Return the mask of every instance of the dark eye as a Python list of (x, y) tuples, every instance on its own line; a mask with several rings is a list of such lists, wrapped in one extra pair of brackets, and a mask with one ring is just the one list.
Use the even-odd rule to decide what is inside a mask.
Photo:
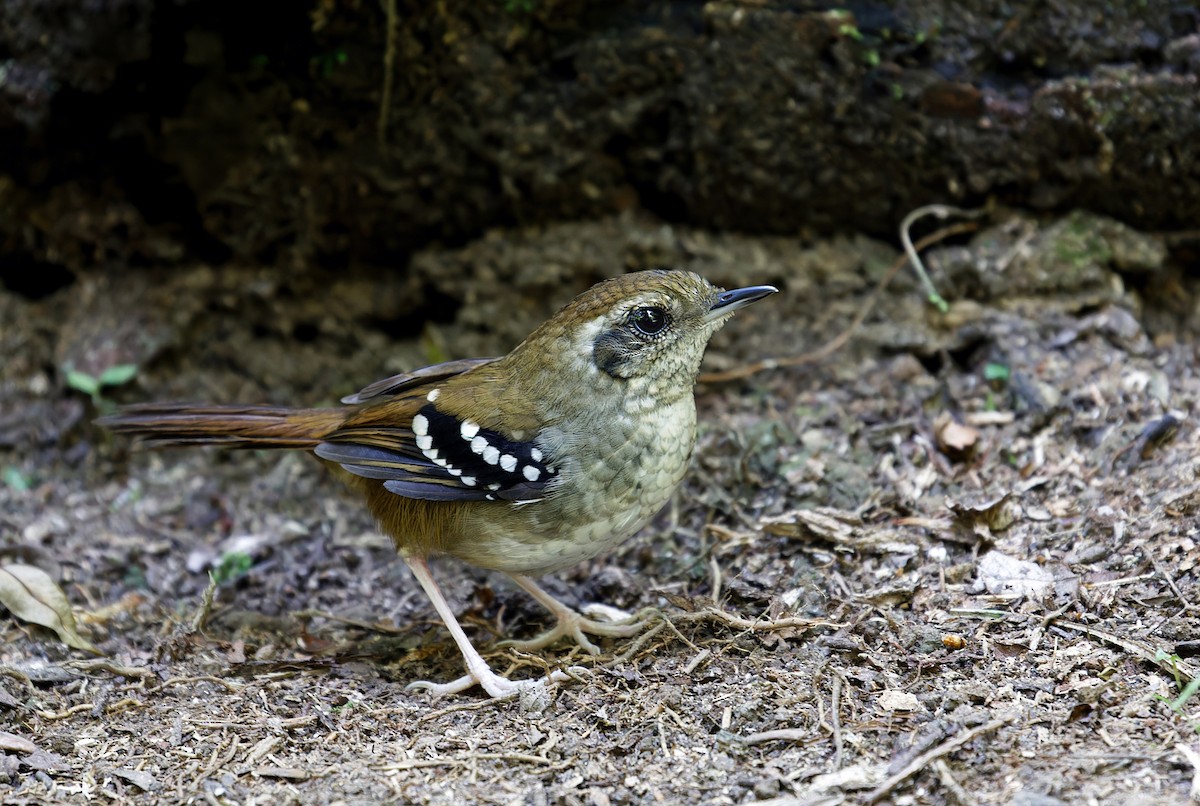
[(655, 335), (663, 331), (669, 323), (670, 317), (666, 311), (658, 307), (646, 307), (634, 310), (630, 316), (630, 320), (639, 332), (645, 335)]

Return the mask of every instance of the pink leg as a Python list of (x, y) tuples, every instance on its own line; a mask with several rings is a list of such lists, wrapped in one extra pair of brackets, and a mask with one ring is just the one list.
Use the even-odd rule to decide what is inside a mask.
[(525, 575), (509, 573), (509, 577), (556, 617), (556, 626), (529, 641), (503, 641), (498, 646), (516, 648), (523, 651), (530, 651), (540, 649), (563, 637), (571, 638), (588, 653), (595, 655), (600, 653), (599, 648), (586, 637), (585, 633), (599, 636), (628, 637), (635, 635), (645, 629), (645, 621), (603, 622), (587, 618), (556, 599)]
[[(427, 690), (436, 695), (457, 694), (478, 684), (493, 698), (501, 698), (516, 693), (523, 687), (539, 684), (540, 680), (511, 681), (493, 672), (486, 662), (473, 646), (454, 615), (431, 574), (425, 558), (402, 555), (406, 563), (422, 587), (453, 638), (463, 656), (467, 669), (466, 675), (448, 683), (438, 684), (426, 681), (417, 681), (410, 684), (407, 689)], [(567, 675), (557, 670), (549, 676), (549, 682), (559, 682), (569, 679)]]

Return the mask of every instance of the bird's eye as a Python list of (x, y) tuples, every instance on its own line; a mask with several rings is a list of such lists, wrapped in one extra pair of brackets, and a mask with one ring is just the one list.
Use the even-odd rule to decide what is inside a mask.
[(669, 315), (664, 309), (657, 307), (646, 307), (635, 309), (630, 316), (630, 321), (639, 332), (645, 335), (652, 336), (660, 333), (668, 326), (670, 319)]

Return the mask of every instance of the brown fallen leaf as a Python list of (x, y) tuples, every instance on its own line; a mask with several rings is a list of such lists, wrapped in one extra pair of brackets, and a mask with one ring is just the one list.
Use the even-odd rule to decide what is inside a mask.
[(934, 422), (935, 437), (939, 448), (945, 455), (953, 461), (962, 461), (970, 459), (974, 453), (980, 438), (980, 432), (971, 426), (958, 422), (950, 413), (941, 413)]
[(19, 564), (0, 565), (0, 602), (17, 618), (51, 629), (70, 647), (100, 654), (98, 650), (77, 632), (75, 619), (68, 601), (62, 590), (46, 572), (36, 567)]
[(912, 541), (912, 533), (884, 526), (868, 524), (858, 515), (853, 512), (826, 507), (817, 507), (811, 509), (791, 511), (781, 515), (764, 517), (760, 522), (765, 532), (787, 537), (825, 540), (846, 551), (871, 551), (883, 553), (913, 554), (920, 548)]
[(991, 533), (1001, 532), (1011, 527), (1016, 520), (1019, 514), (1011, 500), (1013, 494), (1009, 491), (997, 498), (976, 504), (968, 504), (952, 500), (946, 502), (947, 507), (953, 514), (958, 524), (984, 538), (989, 538)]
[(11, 733), (0, 731), (0, 750), (8, 752), (27, 754), (36, 752), (38, 748), (34, 743), (26, 739)]

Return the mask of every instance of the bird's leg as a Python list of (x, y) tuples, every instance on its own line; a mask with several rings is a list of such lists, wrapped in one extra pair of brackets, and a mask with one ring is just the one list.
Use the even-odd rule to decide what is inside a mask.
[[(426, 681), (417, 681), (408, 685), (408, 690), (426, 690), (438, 696), (459, 693), (477, 684), (481, 686), (490, 697), (499, 699), (518, 692), (523, 687), (539, 684), (540, 680), (512, 681), (495, 673), (474, 647), (460, 625), (431, 574), (425, 558), (417, 556), (401, 555), (422, 587), (449, 631), (463, 656), (467, 669), (467, 675), (447, 683), (438, 684)], [(570, 678), (563, 671), (554, 671), (548, 678), (549, 682), (561, 682)]]
[(571, 638), (588, 653), (595, 655), (600, 653), (599, 649), (585, 634), (614, 637), (630, 637), (644, 630), (646, 622), (641, 620), (630, 620), (622, 622), (605, 622), (589, 619), (556, 599), (528, 577), (510, 572), (509, 577), (519, 586), (545, 607), (556, 619), (556, 626), (532, 639), (524, 641), (509, 640), (502, 642), (497, 646), (514, 648), (524, 651), (530, 651), (540, 649), (563, 637)]

